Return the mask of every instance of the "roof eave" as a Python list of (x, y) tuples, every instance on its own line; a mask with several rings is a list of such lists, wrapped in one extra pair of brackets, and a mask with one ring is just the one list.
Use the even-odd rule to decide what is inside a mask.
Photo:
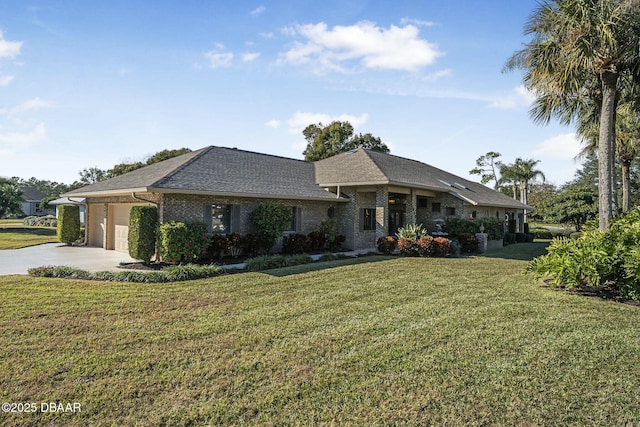
[(150, 187), (140, 187), (136, 188), (111, 190), (86, 191), (84, 192), (72, 192), (60, 194), (62, 198), (63, 197), (103, 197), (129, 195), (132, 193), (140, 193), (151, 192)]
[(335, 201), (342, 202), (348, 202), (349, 200), (327, 192), (327, 197), (298, 195), (284, 195), (274, 194), (252, 193), (227, 192), (195, 190), (174, 189), (168, 188), (157, 188), (149, 187), (148, 190), (150, 192), (168, 194), (184, 194), (201, 195), (225, 197), (250, 198), (273, 199), (298, 200), (320, 201), (329, 202)]

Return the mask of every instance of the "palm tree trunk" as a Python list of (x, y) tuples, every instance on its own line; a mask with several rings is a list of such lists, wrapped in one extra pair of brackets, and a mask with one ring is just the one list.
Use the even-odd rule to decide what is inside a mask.
[(624, 161), (621, 166), (622, 168), (622, 211), (627, 213), (630, 209), (630, 181), (631, 183), (630, 174), (630, 169), (631, 161)]
[(605, 71), (601, 73), (602, 87), (602, 106), (600, 118), (600, 131), (598, 145), (599, 207), (599, 229), (603, 232), (607, 230), (609, 225), (609, 220), (613, 215), (613, 177), (611, 164), (614, 153), (612, 141), (614, 137), (614, 132), (613, 123), (614, 119), (616, 86), (618, 74), (610, 71)]

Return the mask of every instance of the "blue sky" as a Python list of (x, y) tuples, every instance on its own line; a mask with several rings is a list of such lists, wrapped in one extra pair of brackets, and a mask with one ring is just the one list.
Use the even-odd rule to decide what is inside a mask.
[(378, 135), (396, 155), (416, 159), (476, 181), (480, 178), (468, 175), (479, 155), (498, 150), (507, 163), (518, 157), (537, 159), (548, 180), (559, 185), (571, 179), (578, 165), (573, 159), (579, 148), (572, 129), (552, 123), (547, 126), (534, 125), (528, 114), (531, 97), (521, 86), (521, 72), (501, 73), (505, 61), (526, 42), (521, 28), (538, 2), (533, 0), (312, 1), (88, 1), (0, 0), (0, 176), (32, 177), (70, 183), (78, 179), (78, 170), (94, 166), (105, 169), (124, 161), (137, 161), (163, 149), (186, 147), (196, 149), (210, 145), (233, 147), (300, 159), (306, 143), (301, 130), (312, 123), (349, 120), (358, 132)]

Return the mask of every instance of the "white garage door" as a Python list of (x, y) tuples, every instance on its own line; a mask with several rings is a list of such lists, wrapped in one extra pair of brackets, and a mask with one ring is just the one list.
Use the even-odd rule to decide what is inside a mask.
[(128, 252), (128, 237), (129, 215), (130, 209), (132, 205), (114, 205), (113, 208), (113, 220), (112, 218), (114, 229), (114, 250), (122, 252)]

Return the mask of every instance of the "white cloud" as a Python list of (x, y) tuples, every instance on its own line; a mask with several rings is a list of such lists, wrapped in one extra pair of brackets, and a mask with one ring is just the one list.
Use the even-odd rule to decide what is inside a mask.
[(323, 125), (327, 125), (334, 121), (349, 121), (355, 129), (368, 121), (368, 115), (366, 112), (359, 116), (344, 114), (337, 116), (333, 116), (321, 113), (299, 112), (295, 112), (292, 117), (287, 120), (287, 124), (289, 128), (289, 133), (294, 134), (301, 134), (304, 129), (311, 124), (315, 124), (322, 123)]
[[(231, 66), (234, 55), (232, 52), (221, 52), (218, 50), (213, 50), (208, 52), (203, 55), (208, 59), (210, 68), (214, 69)], [(222, 49), (225, 47), (219, 44), (217, 49)]]
[(10, 41), (5, 40), (2, 31), (0, 31), (0, 58), (14, 58), (20, 54), (21, 47), (24, 42)]
[(266, 7), (262, 5), (258, 7), (250, 12), (251, 15), (256, 16), (260, 15), (266, 11)]
[(54, 104), (50, 101), (44, 100), (38, 97), (25, 101), (18, 105), (14, 107), (6, 109), (0, 109), (0, 114), (13, 114), (37, 110), (45, 108), (51, 108)]
[(258, 34), (261, 36), (261, 37), (269, 39), (274, 37), (274, 34), (271, 32), (262, 32)]
[(393, 25), (388, 28), (382, 28), (370, 21), (361, 21), (352, 26), (336, 26), (329, 30), (326, 23), (299, 25), (283, 29), (284, 34), (301, 37), (304, 41), (295, 41), (290, 49), (280, 54), (280, 62), (299, 65), (313, 62), (325, 70), (346, 71), (343, 64), (358, 60), (364, 68), (374, 69), (413, 70), (433, 64), (438, 57), (443, 55), (436, 45), (420, 38), (418, 28), (413, 25), (398, 27)]
[(508, 94), (494, 99), (488, 106), (492, 108), (505, 109), (513, 109), (523, 107), (528, 107), (535, 101), (535, 95), (522, 85), (520, 85)]
[(405, 17), (400, 20), (400, 23), (404, 25), (411, 24), (424, 27), (429, 27), (437, 25), (436, 23), (432, 21), (428, 21), (412, 18)]
[(242, 54), (242, 60), (245, 62), (250, 62), (256, 59), (260, 56), (260, 53), (250, 52), (251, 53), (246, 53)]
[(47, 134), (44, 124), (41, 123), (36, 126), (34, 130), (26, 132), (12, 132), (0, 133), (0, 144), (11, 147), (18, 148), (27, 147), (37, 142), (46, 140)]
[(573, 159), (578, 155), (581, 150), (581, 141), (575, 133), (568, 133), (566, 134), (561, 134), (546, 140), (539, 144), (533, 152), (534, 155), (545, 158), (566, 159)]
[(0, 87), (5, 87), (9, 85), (12, 80), (13, 82), (14, 76), (2, 76), (4, 77), (0, 77)]
[(276, 128), (280, 127), (282, 121), (274, 119), (267, 122), (266, 125), (267, 126), (271, 128)]
[(424, 81), (433, 82), (445, 77), (450, 77), (453, 73), (451, 69), (444, 69), (425, 75), (423, 78)]

